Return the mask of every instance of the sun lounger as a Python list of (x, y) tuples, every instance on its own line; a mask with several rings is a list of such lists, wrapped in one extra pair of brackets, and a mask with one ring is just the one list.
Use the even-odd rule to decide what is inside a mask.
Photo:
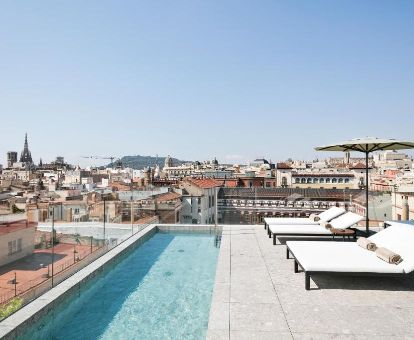
[[(269, 225), (269, 230), (270, 236), (273, 236), (273, 244), (276, 245), (276, 240), (277, 236), (332, 236), (332, 232), (328, 229), (321, 225)], [(357, 214), (350, 212), (348, 212), (330, 221), (329, 224), (335, 229), (346, 229), (351, 227), (363, 220), (363, 217)]]
[(320, 221), (312, 221), (309, 217), (305, 218), (264, 218), (264, 228), (267, 229), (269, 225), (318, 225), (321, 221), (328, 222), (337, 217), (345, 213), (346, 211), (345, 209), (337, 207), (333, 207), (323, 212), (318, 215)]
[(312, 241), (291, 241), (287, 242), (287, 258), (291, 253), (294, 258), (294, 263), (295, 273), (301, 267), (305, 273), (305, 289), (310, 290), (310, 277), (315, 274), (328, 274), (362, 276), (403, 276), (414, 271), (414, 227), (402, 224), (395, 224), (368, 238), (379, 247), (384, 247), (398, 254), (402, 257), (402, 262), (398, 264), (391, 264), (380, 259), (375, 252), (362, 248), (356, 242), (348, 243)]

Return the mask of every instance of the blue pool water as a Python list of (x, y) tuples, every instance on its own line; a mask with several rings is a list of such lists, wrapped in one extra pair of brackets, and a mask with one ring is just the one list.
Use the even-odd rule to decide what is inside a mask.
[(218, 250), (214, 244), (214, 236), (207, 234), (185, 234), (157, 233), (110, 270), (92, 282), (75, 297), (71, 298), (34, 325), (25, 338), (38, 339), (204, 339), (206, 333), (218, 254)]

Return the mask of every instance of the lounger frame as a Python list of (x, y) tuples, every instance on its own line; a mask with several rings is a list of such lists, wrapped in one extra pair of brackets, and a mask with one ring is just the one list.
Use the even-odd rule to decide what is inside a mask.
[[(273, 237), (273, 245), (277, 245), (277, 237), (280, 236), (286, 236), (290, 237), (294, 236), (305, 237), (313, 237), (311, 236), (318, 237), (332, 237), (332, 240), (334, 240), (336, 236), (342, 236), (344, 241), (345, 241), (345, 237), (349, 237), (347, 238), (350, 239), (350, 235), (338, 235), (332, 234), (334, 233), (329, 234), (323, 233), (325, 234), (318, 234), (312, 233), (314, 234), (308, 233), (290, 233), (276, 234), (271, 232), (269, 227), (268, 232), (269, 238)], [(351, 229), (355, 231), (353, 235), (353, 238), (355, 241), (356, 237), (356, 229), (351, 227), (346, 229)]]
[(297, 273), (299, 272), (299, 267), (301, 267), (305, 274), (305, 290), (310, 290), (310, 279), (312, 275), (319, 274), (326, 274), (340, 276), (354, 276), (359, 277), (357, 276), (374, 277), (385, 277), (398, 278), (407, 277), (408, 273), (386, 273), (364, 272), (348, 272), (326, 271), (306, 271), (297, 259), (292, 251), (291, 251), (287, 245), (286, 250), (286, 258), (289, 259), (291, 254), (294, 260), (294, 272)]
[[(272, 233), (273, 241), (273, 245), (277, 245), (277, 237), (280, 236), (295, 237), (293, 236), (304, 237), (332, 237), (332, 240), (334, 240), (335, 236), (341, 236), (343, 235), (327, 234), (318, 234), (312, 233), (314, 234), (308, 233), (290, 233), (276, 234)], [(354, 233), (354, 237), (355, 239), (355, 235)]]

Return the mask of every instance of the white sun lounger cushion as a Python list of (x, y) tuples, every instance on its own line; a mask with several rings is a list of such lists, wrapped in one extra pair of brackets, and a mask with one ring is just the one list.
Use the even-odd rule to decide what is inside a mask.
[(305, 271), (328, 272), (333, 272), (388, 273), (405, 273), (403, 265), (404, 261), (398, 265), (389, 264), (381, 260), (376, 256), (375, 252), (369, 251), (360, 247), (354, 242), (343, 242), (305, 241), (288, 241), (287, 245)]
[(324, 222), (329, 221), (345, 213), (345, 209), (337, 207), (333, 207), (317, 215), (321, 220), (317, 222), (313, 221), (309, 218), (265, 218), (264, 220), (266, 224), (270, 225), (274, 224), (275, 225), (318, 225), (322, 221)]
[(270, 225), (269, 228), (272, 233), (277, 235), (281, 235), (285, 234), (292, 235), (299, 234), (297, 235), (303, 234), (326, 235), (333, 235), (330, 231), (323, 227), (319, 225)]
[(331, 227), (337, 229), (345, 229), (351, 227), (364, 219), (362, 218), (365, 218), (360, 215), (350, 212), (348, 212), (334, 219), (330, 222)]
[(368, 238), (370, 241), (375, 243), (379, 247), (384, 247), (398, 254), (402, 257), (403, 261), (398, 265), (403, 267), (405, 272), (408, 273), (414, 271), (414, 226), (398, 223), (396, 223), (374, 235)]
[(321, 221), (327, 222), (332, 220), (345, 213), (346, 211), (344, 208), (334, 207), (331, 208), (323, 212), (318, 215)]

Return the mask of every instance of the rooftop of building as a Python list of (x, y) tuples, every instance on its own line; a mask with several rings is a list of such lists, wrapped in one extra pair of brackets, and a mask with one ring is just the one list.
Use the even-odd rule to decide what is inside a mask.
[(175, 201), (181, 198), (181, 195), (178, 193), (172, 192), (168, 192), (156, 196), (155, 199), (158, 203), (168, 202), (171, 201)]
[(203, 189), (209, 189), (221, 186), (221, 185), (220, 181), (215, 179), (209, 178), (189, 178), (186, 180), (190, 183)]
[(29, 228), (33, 228), (38, 224), (34, 223), (30, 223), (26, 221), (28, 220), (18, 220), (20, 221), (6, 222), (1, 222), (0, 220), (0, 236), (19, 231), (25, 229)]
[(343, 198), (345, 194), (350, 195), (348, 194), (356, 195), (360, 194), (364, 191), (360, 189), (331, 189), (297, 188), (282, 188), (278, 187), (276, 188), (221, 188), (218, 194), (219, 198), (230, 198), (234, 197), (247, 198), (285, 198), (294, 194), (298, 194), (309, 199), (316, 199)]
[[(286, 258), (286, 245), (273, 246), (262, 226), (243, 226), (224, 226), (209, 321), (207, 339), (366, 339), (370, 338), (393, 339), (406, 339), (414, 337), (414, 314), (412, 308), (414, 301), (414, 280), (408, 274), (407, 278), (346, 276), (324, 274), (314, 275), (311, 281), (311, 291), (304, 290), (304, 272), (294, 273), (294, 260)], [(285, 243), (288, 238), (280, 241)]]
[(279, 169), (292, 169), (292, 168), (289, 164), (281, 162), (282, 163), (277, 163), (277, 164), (276, 168)]
[(351, 173), (347, 173), (335, 172), (336, 173), (326, 172), (323, 173), (319, 172), (311, 172), (307, 173), (305, 172), (302, 172), (298, 173), (292, 173), (292, 177), (347, 177), (352, 178), (350, 177), (355, 177), (355, 175)]

